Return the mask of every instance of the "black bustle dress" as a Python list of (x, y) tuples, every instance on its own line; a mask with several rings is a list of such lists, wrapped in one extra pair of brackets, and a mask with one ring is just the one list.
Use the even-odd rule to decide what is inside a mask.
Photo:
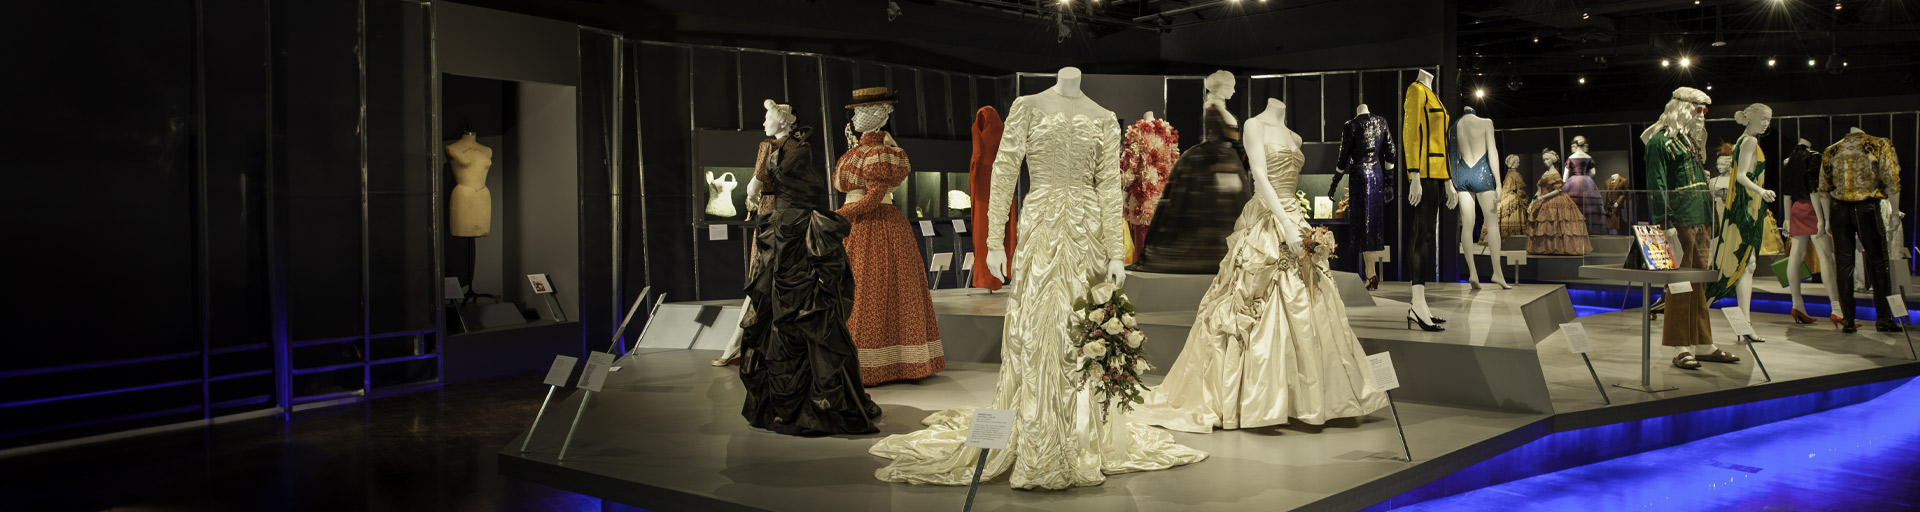
[(768, 158), (768, 178), (761, 188), (775, 198), (773, 212), (759, 216), (754, 243), (759, 253), (748, 275), (745, 291), (751, 306), (742, 324), (743, 333), (740, 375), (747, 395), (742, 413), (752, 426), (790, 435), (864, 434), (878, 432), (875, 422), (882, 412), (861, 385), (856, 351), (846, 323), (852, 311), (855, 285), (842, 240), (850, 234), (851, 222), (823, 205), (826, 197), (825, 175), (816, 171), (808, 139), (810, 128), (800, 127), (778, 142)]
[[(1237, 126), (1229, 125), (1220, 111), (1209, 105), (1203, 115), (1203, 140), (1179, 155), (1146, 233), (1141, 257), (1127, 269), (1135, 271), (1182, 274), (1215, 274), (1228, 249), (1226, 239), (1245, 205), (1252, 197), (1252, 187)], [(1281, 201), (1293, 201), (1291, 197), (1282, 197)]]

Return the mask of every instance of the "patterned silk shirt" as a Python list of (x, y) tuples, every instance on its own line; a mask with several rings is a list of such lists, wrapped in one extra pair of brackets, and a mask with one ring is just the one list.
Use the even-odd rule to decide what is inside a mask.
[(1818, 192), (1827, 193), (1833, 199), (1847, 201), (1860, 201), (1885, 198), (1890, 194), (1898, 194), (1900, 190), (1898, 157), (1888, 139), (1854, 131), (1826, 149), (1819, 173)]
[(1681, 140), (1669, 136), (1669, 132), (1663, 131), (1648, 140), (1646, 155), (1648, 189), (1653, 192), (1649, 197), (1652, 223), (1664, 227), (1682, 227), (1704, 225), (1713, 219), (1708, 210), (1711, 199), (1708, 183), (1699, 155)]

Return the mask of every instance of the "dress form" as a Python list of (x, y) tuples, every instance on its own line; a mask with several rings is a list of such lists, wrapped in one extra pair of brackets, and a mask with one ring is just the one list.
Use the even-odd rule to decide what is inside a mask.
[[(878, 104), (854, 107), (855, 115), (853, 121), (853, 127), (855, 132), (863, 135), (880, 129), (885, 126), (893, 109), (892, 104)], [(867, 188), (846, 190), (844, 202), (848, 204), (858, 202), (870, 192)], [(890, 205), (894, 203), (893, 190), (870, 191), (882, 194), (879, 198), (880, 203)], [(892, 145), (889, 133), (889, 145)]]
[[(1085, 96), (1080, 87), (1083, 74), (1077, 67), (1064, 67), (1056, 73), (1056, 85), (1040, 93), (1023, 97), (1029, 105), (1045, 113), (1085, 116), (1095, 120), (1109, 115), (1107, 110)], [(988, 272), (1004, 283), (1008, 278), (1008, 258), (1004, 250), (989, 251), (986, 262)], [(1107, 278), (1117, 286), (1123, 286), (1126, 276), (1124, 260), (1115, 259), (1107, 263)], [(1005, 226), (989, 226), (990, 230), (1005, 231)]]
[(1228, 71), (1216, 71), (1202, 80), (1206, 91), (1201, 112), (1201, 140), (1180, 151), (1156, 204), (1154, 220), (1147, 226), (1138, 258), (1129, 268), (1135, 271), (1180, 274), (1207, 274), (1217, 272), (1219, 263), (1227, 253), (1228, 245), (1222, 243), (1233, 231), (1231, 222), (1254, 197), (1251, 179), (1247, 172), (1247, 156), (1241, 141), (1240, 124), (1229, 111), (1226, 103), (1236, 92), (1236, 78)]
[(448, 221), (451, 237), (484, 237), (490, 235), (491, 219), (491, 202), (490, 191), (486, 185), (487, 174), (490, 168), (493, 150), (479, 143), (474, 132), (466, 132), (456, 141), (445, 147), (456, 183), (449, 197)]
[[(1504, 279), (1500, 241), (1503, 235), (1500, 230), (1497, 209), (1500, 197), (1501, 174), (1488, 169), (1494, 180), (1492, 189), (1477, 193), (1460, 190), (1455, 192), (1460, 208), (1459, 226), (1462, 251), (1469, 273), (1469, 282), (1473, 288), (1479, 289), (1479, 277), (1472, 257), (1476, 251), (1472, 242), (1477, 200), (1479, 213), (1487, 220), (1486, 251), (1490, 258), (1493, 282), (1504, 290), (1512, 288)], [(1455, 158), (1467, 162), (1476, 162), (1499, 154), (1493, 121), (1483, 118), (1469, 108), (1456, 123), (1458, 150), (1462, 153)]]

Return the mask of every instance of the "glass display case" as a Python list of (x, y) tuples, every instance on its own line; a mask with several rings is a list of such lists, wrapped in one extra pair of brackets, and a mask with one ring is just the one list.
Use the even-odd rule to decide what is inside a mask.
[(754, 213), (749, 210), (746, 203), (748, 185), (752, 180), (754, 169), (750, 166), (707, 166), (700, 169), (696, 176), (702, 183), (698, 190), (700, 194), (699, 199), (702, 210), (697, 217), (709, 223), (721, 223), (751, 220)]

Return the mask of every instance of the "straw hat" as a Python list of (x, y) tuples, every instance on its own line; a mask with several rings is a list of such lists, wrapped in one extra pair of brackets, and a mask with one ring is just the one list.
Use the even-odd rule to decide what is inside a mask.
[(853, 103), (847, 105), (846, 108), (851, 108), (868, 105), (883, 104), (892, 104), (897, 102), (889, 89), (885, 86), (856, 89), (852, 94), (852, 99)]

